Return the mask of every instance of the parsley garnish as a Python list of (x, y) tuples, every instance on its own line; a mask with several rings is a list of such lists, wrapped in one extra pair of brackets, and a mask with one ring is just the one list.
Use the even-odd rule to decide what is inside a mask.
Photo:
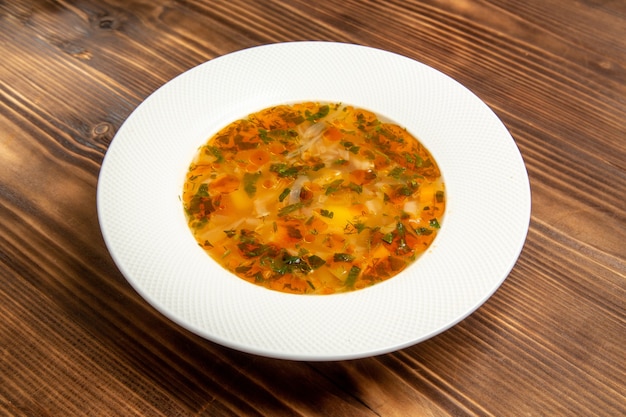
[(334, 216), (334, 212), (325, 209), (321, 209), (320, 211), (320, 215), (326, 217), (331, 218), (331, 220)]
[(290, 194), (291, 190), (290, 188), (285, 188), (281, 193), (279, 196), (279, 201), (281, 202)]
[(249, 197), (253, 197), (257, 190), (256, 185), (256, 183), (261, 176), (261, 173), (245, 173), (243, 179), (245, 192), (247, 193)]
[(314, 121), (322, 118), (329, 114), (330, 108), (328, 105), (321, 105), (317, 113), (311, 113), (310, 111), (306, 110), (305, 112), (305, 116), (306, 120), (310, 121)]
[(268, 134), (268, 131), (265, 129), (260, 128), (259, 131), (259, 136), (262, 141), (267, 144), (273, 140)]
[(357, 184), (353, 182), (351, 182), (348, 186), (350, 190), (355, 192), (359, 194), (362, 192), (363, 188), (362, 186)]
[(326, 190), (325, 195), (329, 195), (335, 192), (339, 191), (340, 187), (344, 180), (342, 179), (337, 179), (332, 182), (326, 186)]
[(302, 167), (294, 166), (289, 166), (283, 163), (270, 164), (270, 172), (275, 172), (280, 177), (293, 177), (293, 178), (297, 177)]
[(292, 204), (282, 207), (278, 212), (278, 217), (283, 217), (289, 214), (302, 208), (305, 205), (301, 202), (296, 203)]
[(356, 266), (352, 266), (350, 270), (346, 279), (345, 284), (348, 287), (353, 287), (361, 271), (361, 269), (360, 268)]
[(320, 257), (316, 255), (312, 255), (307, 258), (307, 260), (312, 269), (317, 269), (324, 265), (326, 261)]
[(224, 162), (224, 158), (220, 149), (216, 147), (207, 145), (206, 147), (205, 145), (205, 153), (208, 154), (212, 155), (216, 158), (215, 162), (220, 163)]
[(406, 168), (398, 166), (397, 166), (391, 170), (388, 175), (389, 176), (396, 179), (400, 179), (401, 175), (403, 174), (406, 169)]
[(347, 253), (335, 253), (333, 256), (333, 261), (336, 262), (350, 262), (354, 260), (356, 258), (352, 255)]
[(349, 141), (342, 141), (341, 144), (343, 146), (350, 152), (354, 154), (357, 154), (360, 148), (360, 147)]

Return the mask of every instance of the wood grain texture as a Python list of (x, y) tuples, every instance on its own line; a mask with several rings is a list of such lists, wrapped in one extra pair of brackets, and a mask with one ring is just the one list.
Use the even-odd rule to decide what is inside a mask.
[[(15, 416), (256, 416), (318, 415), (323, 416), (618, 416), (626, 414), (626, 60), (626, 2), (606, 0), (532, 0), (318, 1), (98, 0), (0, 1), (0, 335), (0, 415)], [(423, 343), (394, 353), (355, 361), (312, 363), (275, 360), (237, 352), (207, 341), (175, 325), (155, 311), (129, 286), (110, 258), (99, 231), (95, 202), (99, 166), (116, 131), (137, 105), (162, 84), (193, 66), (229, 52), (261, 44), (297, 40), (333, 40), (382, 48), (417, 59), (457, 79), (490, 105), (510, 130), (524, 156), (531, 182), (533, 209), (528, 239), (520, 258), (505, 283), (488, 302), (459, 325)]]

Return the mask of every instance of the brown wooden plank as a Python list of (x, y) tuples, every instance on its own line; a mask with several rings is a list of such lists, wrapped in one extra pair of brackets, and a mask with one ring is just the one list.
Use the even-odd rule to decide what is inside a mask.
[[(248, 415), (400, 416), (494, 415), (587, 415), (614, 416), (626, 414), (626, 14), (626, 3), (618, 1), (501, 0), (317, 1), (94, 0), (30, 2), (19, 0), (0, 4), (0, 246), (0, 414), (20, 416), (87, 415), (205, 416)], [(98, 170), (112, 137), (136, 106), (159, 86), (191, 67), (229, 52), (266, 43), (298, 40), (330, 40), (378, 47), (417, 59), (459, 80), (492, 107), (512, 133), (526, 162), (531, 182), (533, 209), (528, 241), (508, 280), (484, 306), (457, 326), (421, 344), (388, 355), (352, 361), (312, 363), (275, 360), (237, 352), (202, 339), (167, 320), (144, 301), (125, 280), (109, 256), (99, 230), (95, 205)], [(489, 213), (483, 213), (480, 227), (489, 227)]]

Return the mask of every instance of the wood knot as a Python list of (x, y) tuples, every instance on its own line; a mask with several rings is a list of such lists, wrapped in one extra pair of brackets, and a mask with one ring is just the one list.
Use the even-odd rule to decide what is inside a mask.
[(107, 30), (114, 29), (116, 25), (116, 20), (113, 18), (108, 16), (100, 19), (98, 24), (99, 28)]
[(108, 146), (110, 143), (115, 133), (115, 129), (110, 123), (106, 122), (102, 122), (93, 126), (91, 133), (92, 137), (94, 141)]
[(116, 13), (110, 14), (105, 12), (92, 17), (91, 21), (93, 26), (98, 29), (106, 31), (111, 31), (116, 30), (120, 28), (123, 22), (123, 16)]

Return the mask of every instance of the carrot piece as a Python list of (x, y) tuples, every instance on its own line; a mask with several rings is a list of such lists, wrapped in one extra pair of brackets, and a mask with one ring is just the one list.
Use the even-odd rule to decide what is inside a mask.
[(324, 133), (324, 137), (331, 141), (335, 142), (341, 140), (341, 139), (343, 135), (341, 131), (337, 128), (333, 126), (329, 127)]
[(269, 162), (270, 158), (270, 153), (263, 149), (258, 149), (251, 153), (251, 154), (249, 158), (250, 162), (258, 167), (259, 167)]

